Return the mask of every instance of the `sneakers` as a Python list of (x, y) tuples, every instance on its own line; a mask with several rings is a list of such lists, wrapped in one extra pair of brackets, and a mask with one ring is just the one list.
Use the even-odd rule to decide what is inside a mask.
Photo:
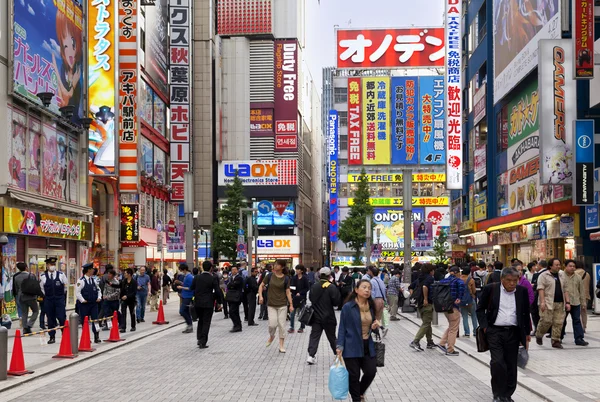
[(310, 356), (310, 354), (307, 358), (306, 362), (310, 365), (314, 365), (315, 364), (317, 360), (316, 357)]
[(396, 317), (397, 316), (392, 316), (390, 319), (390, 321), (400, 321), (400, 318)]
[(435, 343), (431, 342), (427, 342), (427, 346), (426, 344), (427, 349), (433, 349), (438, 346)]
[(581, 340), (574, 343), (578, 346), (588, 346), (589, 344), (590, 343), (584, 340)]
[(386, 337), (389, 329), (384, 327), (382, 327), (382, 333), (381, 337), (384, 338)]
[(292, 328), (291, 328), (286, 332), (290, 333), (290, 334), (295, 332), (296, 331)]
[(409, 347), (413, 348), (416, 351), (420, 352), (424, 351), (421, 347), (419, 343), (419, 342), (412, 341), (409, 345)]
[(189, 325), (189, 327), (188, 325), (184, 331), (181, 332), (184, 333), (193, 333), (193, 326)]
[(448, 356), (458, 356), (459, 354), (459, 352), (457, 351), (451, 351), (453, 352), (446, 351), (445, 355)]

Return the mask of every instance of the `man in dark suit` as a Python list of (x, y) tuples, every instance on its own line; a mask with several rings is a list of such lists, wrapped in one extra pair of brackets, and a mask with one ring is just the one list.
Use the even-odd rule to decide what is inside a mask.
[(530, 337), (531, 325), (528, 295), (527, 289), (518, 285), (519, 273), (515, 268), (504, 268), (501, 273), (500, 282), (484, 286), (477, 309), (477, 316), (480, 326), (485, 332), (489, 346), (491, 357), (490, 367), (491, 371), (491, 385), (495, 402), (510, 402), (517, 385), (517, 362), (520, 344), (526, 347)]
[(258, 286), (257, 279), (257, 274), (258, 272), (256, 267), (252, 267), (250, 276), (246, 279), (245, 292), (248, 305), (248, 326), (258, 326), (258, 324), (254, 322), (255, 317), (256, 309)]
[(195, 309), (198, 317), (197, 336), (197, 342), (200, 349), (208, 348), (207, 342), (212, 318), (215, 300), (220, 305), (223, 299), (221, 290), (219, 284), (218, 278), (211, 273), (212, 265), (211, 261), (204, 261), (202, 265), (203, 271), (201, 274), (195, 276), (192, 284), (190, 290), (194, 291), (194, 297)]
[(354, 281), (349, 273), (349, 267), (343, 267), (339, 282), (338, 281), (338, 286), (341, 297), (341, 302), (339, 303), (338, 310), (341, 310), (344, 302), (348, 296), (352, 291), (354, 287)]
[(229, 306), (229, 315), (233, 325), (231, 332), (242, 332), (242, 325), (239, 310), (242, 302), (243, 280), (242, 275), (238, 271), (237, 266), (231, 266), (231, 277), (227, 285), (227, 302)]

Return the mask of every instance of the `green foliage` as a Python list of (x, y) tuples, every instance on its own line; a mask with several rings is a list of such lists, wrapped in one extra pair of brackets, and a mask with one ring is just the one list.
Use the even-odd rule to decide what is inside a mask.
[(338, 235), (339, 239), (343, 241), (348, 247), (354, 250), (354, 265), (362, 265), (361, 258), (361, 251), (366, 241), (366, 218), (370, 217), (372, 220), (374, 209), (369, 201), (370, 197), (369, 189), (369, 185), (364, 168), (359, 179), (357, 189), (353, 196), (354, 200), (353, 204), (349, 209), (349, 213), (346, 219), (341, 223)]
[(446, 243), (448, 238), (446, 231), (442, 229), (439, 236), (434, 238), (433, 247), (433, 251), (429, 252), (429, 256), (433, 257), (432, 263), (437, 264), (446, 264), (450, 261), (447, 255), (448, 248)]
[(217, 221), (213, 226), (213, 238), (214, 256), (222, 255), (231, 261), (235, 261), (237, 254), (236, 245), (237, 247), (237, 230), (239, 226), (239, 209), (247, 207), (247, 202), (244, 197), (243, 192), (243, 185), (236, 171), (236, 175), (232, 184), (228, 184), (225, 192), (227, 200), (226, 204), (217, 212)]

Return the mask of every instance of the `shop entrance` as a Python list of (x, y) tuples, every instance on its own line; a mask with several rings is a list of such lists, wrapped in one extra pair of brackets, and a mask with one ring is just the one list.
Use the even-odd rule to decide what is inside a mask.
[(39, 278), (46, 270), (46, 264), (45, 260), (50, 257), (57, 257), (57, 269), (65, 274), (69, 283), (67, 297), (67, 306), (74, 306), (75, 302), (74, 297), (74, 285), (77, 280), (77, 274), (76, 259), (72, 258), (70, 262), (67, 258), (67, 254), (66, 250), (29, 249), (27, 259), (30, 272)]

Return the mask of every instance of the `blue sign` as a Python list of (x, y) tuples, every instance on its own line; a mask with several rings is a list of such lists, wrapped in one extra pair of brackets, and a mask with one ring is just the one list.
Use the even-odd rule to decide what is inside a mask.
[(240, 227), (237, 231), (238, 236), (243, 236), (245, 233), (246, 232), (242, 229)]
[(585, 229), (587, 230), (596, 229), (600, 229), (600, 224), (599, 205), (594, 205), (592, 206), (586, 206), (585, 211)]
[(336, 242), (338, 239), (338, 194), (337, 190), (338, 178), (338, 138), (339, 128), (338, 112), (335, 110), (330, 110), (328, 118), (328, 147), (329, 159), (329, 215), (329, 238), (331, 242)]
[(444, 104), (445, 100), (444, 95), (444, 77), (440, 76), (423, 76), (419, 78), (419, 86), (418, 105), (420, 117), (419, 122), (420, 163), (425, 165), (438, 164), (444, 164), (446, 159), (445, 121)]
[(272, 210), (273, 212), (273, 204), (269, 201), (264, 200), (259, 202), (257, 208), (259, 213), (262, 214), (269, 214)]
[(594, 120), (575, 120), (575, 174), (573, 182), (573, 197), (574, 205), (594, 205)]
[(418, 77), (392, 77), (391, 81), (392, 89), (392, 100), (391, 104), (392, 120), (392, 139), (391, 150), (392, 164), (417, 164), (419, 161), (418, 150), (419, 146), (418, 129), (419, 114), (418, 107)]

